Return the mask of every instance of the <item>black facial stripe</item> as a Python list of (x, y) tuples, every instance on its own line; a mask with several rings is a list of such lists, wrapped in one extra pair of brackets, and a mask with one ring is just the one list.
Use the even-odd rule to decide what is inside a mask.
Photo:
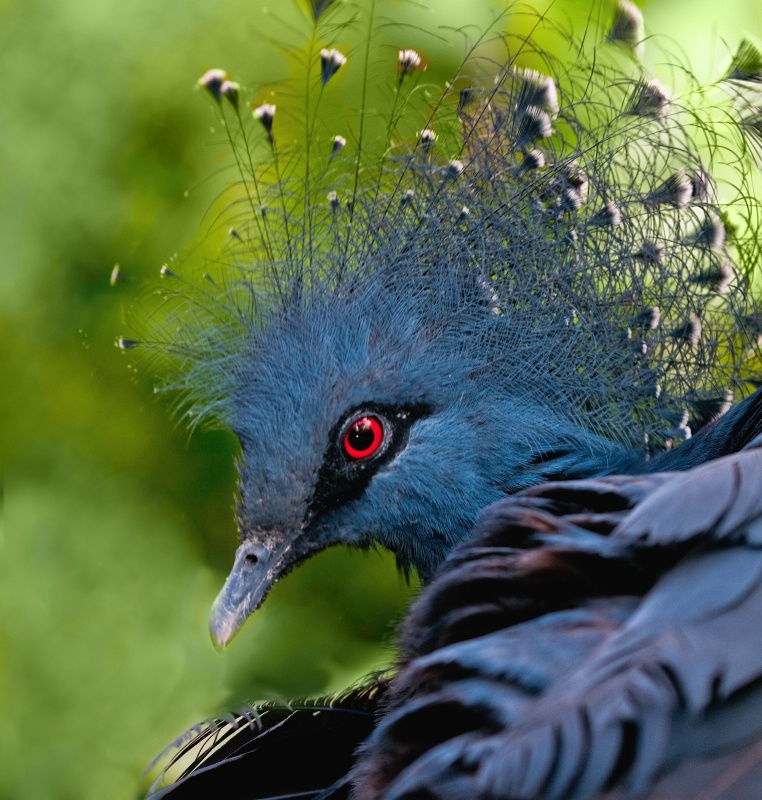
[[(379, 468), (390, 461), (406, 446), (410, 428), (414, 422), (429, 413), (430, 409), (423, 405), (390, 406), (368, 403), (348, 410), (331, 430), (323, 461), (308, 508), (308, 514), (314, 517), (345, 503), (359, 498)], [(384, 429), (384, 442), (375, 455), (365, 460), (353, 460), (344, 452), (342, 441), (347, 428), (357, 416), (370, 415), (378, 417)]]

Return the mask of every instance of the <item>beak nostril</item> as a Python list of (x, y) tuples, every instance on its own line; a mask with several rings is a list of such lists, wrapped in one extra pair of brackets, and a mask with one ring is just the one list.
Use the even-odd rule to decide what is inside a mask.
[(254, 566), (258, 563), (259, 559), (257, 555), (253, 553), (250, 553), (245, 556), (245, 562), (247, 566)]

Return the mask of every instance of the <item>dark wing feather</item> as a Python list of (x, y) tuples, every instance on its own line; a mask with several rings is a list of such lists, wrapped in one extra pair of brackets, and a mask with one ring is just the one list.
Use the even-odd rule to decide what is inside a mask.
[(456, 550), (440, 576), (422, 596), (406, 623), (401, 674), (393, 682), (387, 714), (370, 740), (355, 773), (358, 798), (500, 798), (504, 800), (610, 798), (739, 798), (762, 777), (762, 660), (758, 632), (762, 609), (762, 500), (762, 450), (752, 448), (685, 473), (610, 478), (542, 486), (488, 508), (473, 538)]
[(750, 444), (762, 431), (762, 391), (757, 391), (722, 415), (700, 429), (698, 434), (677, 448), (654, 458), (647, 467), (652, 471), (667, 470), (685, 470), (714, 459), (737, 452)]
[[(169, 756), (149, 800), (226, 796), (244, 800), (271, 800), (282, 797), (302, 798), (306, 800), (346, 797), (348, 790), (347, 775), (353, 762), (356, 748), (370, 733), (374, 725), (376, 708), (384, 689), (384, 683), (375, 683), (335, 698), (287, 704), (269, 704), (251, 708), (228, 720), (216, 720), (191, 732), (178, 743), (176, 752)], [(170, 786), (160, 788), (162, 782), (179, 771), (181, 776)]]
[(762, 475), (762, 449), (752, 448), (735, 456), (720, 467), (712, 462), (678, 476), (655, 492), (614, 532), (614, 538), (650, 546), (665, 546), (696, 539), (728, 540), (733, 543), (742, 540), (755, 545), (762, 544), (762, 529), (757, 523), (762, 513), (762, 494), (759, 489)]

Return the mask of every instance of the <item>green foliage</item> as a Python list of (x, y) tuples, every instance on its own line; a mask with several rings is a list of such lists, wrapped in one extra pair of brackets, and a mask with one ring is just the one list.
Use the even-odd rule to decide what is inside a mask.
[[(389, 659), (383, 642), (408, 595), (389, 559), (330, 551), (308, 563), (281, 585), (223, 658), (214, 652), (206, 634), (207, 612), (229, 565), (235, 541), (232, 518), (235, 442), (224, 432), (188, 432), (171, 420), (168, 401), (152, 397), (153, 379), (113, 345), (117, 335), (130, 333), (124, 309), (152, 306), (140, 287), (155, 284), (160, 266), (196, 237), (196, 258), (214, 258), (223, 233), (215, 223), (232, 171), (226, 138), (195, 81), (208, 67), (223, 67), (266, 102), (271, 83), (288, 75), (294, 44), (303, 45), (310, 29), (304, 10), (266, 12), (250, 1), (164, 3), (132, 0), (5, 0), (0, 3), (0, 63), (5, 78), (0, 104), (0, 376), (0, 461), (7, 491), (0, 552), (0, 798), (134, 798), (145, 766), (186, 725), (246, 699), (302, 694), (341, 688)], [(430, 80), (440, 80), (462, 55), (463, 38), (452, 29), (464, 26), (471, 37), (495, 17), (495, 5), (441, 2), (411, 5), (411, 16), (386, 21), (379, 55), (389, 52), (393, 69), (396, 47), (416, 47), (424, 29)], [(719, 23), (729, 47), (718, 46), (711, 18), (713, 4), (664, 1), (647, 7), (646, 31), (669, 31), (695, 59), (714, 52), (715, 75), (742, 36), (762, 29), (758, 4), (736, 0)], [(590, 9), (559, 4), (558, 13), (584, 21)], [(109, 285), (115, 261), (128, 279)], [(342, 87), (344, 103), (359, 102), (349, 86)], [(608, 15), (610, 4), (595, 5), (594, 14)]]

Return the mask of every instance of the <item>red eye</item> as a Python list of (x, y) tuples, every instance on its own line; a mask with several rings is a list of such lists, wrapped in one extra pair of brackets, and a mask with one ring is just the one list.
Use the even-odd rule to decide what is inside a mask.
[(367, 459), (376, 453), (382, 445), (384, 433), (380, 420), (374, 416), (363, 416), (354, 421), (349, 427), (343, 437), (343, 446), (346, 453), (349, 457), (356, 460)]

